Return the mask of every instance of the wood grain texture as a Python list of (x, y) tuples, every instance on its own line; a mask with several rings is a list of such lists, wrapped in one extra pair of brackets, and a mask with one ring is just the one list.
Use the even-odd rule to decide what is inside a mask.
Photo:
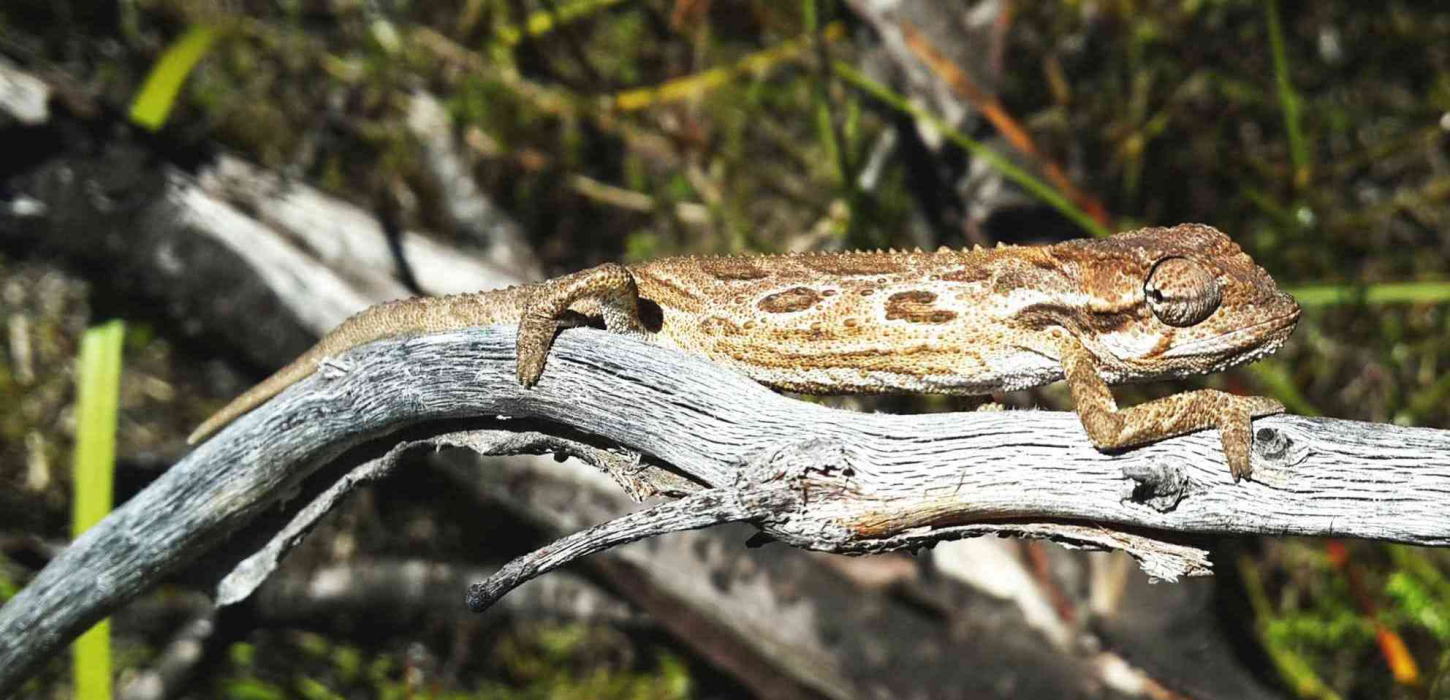
[[(474, 416), (530, 417), (526, 430), (552, 423), (651, 455), (705, 486), (720, 488), (790, 476), (804, 487), (803, 509), (772, 523), (775, 533), (833, 551), (872, 551), (985, 532), (994, 523), (1011, 532), (1065, 526), (1114, 538), (1174, 541), (1179, 535), (1250, 534), (1362, 537), (1429, 545), (1450, 545), (1450, 431), (1279, 415), (1255, 422), (1254, 480), (1234, 485), (1223, 468), (1216, 435), (1200, 432), (1115, 455), (1102, 454), (1088, 443), (1074, 414), (1035, 411), (905, 416), (851, 413), (782, 397), (741, 376), (696, 358), (586, 328), (562, 333), (541, 382), (527, 390), (514, 381), (513, 329), (495, 327), (374, 343), (347, 353), (204, 444), (64, 551), (0, 612), (0, 693), (9, 689), (91, 623), (143, 591), (273, 503), (294, 484), (347, 446), (423, 421)], [(771, 458), (804, 444), (821, 445), (826, 472), (800, 472)]]

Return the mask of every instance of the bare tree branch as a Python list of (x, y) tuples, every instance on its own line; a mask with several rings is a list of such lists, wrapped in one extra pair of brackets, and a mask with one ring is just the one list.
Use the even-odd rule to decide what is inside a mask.
[[(1157, 548), (1176, 552), (1191, 535), (1242, 534), (1349, 536), (1434, 545), (1450, 543), (1450, 431), (1281, 416), (1257, 422), (1254, 481), (1233, 485), (1213, 434), (1190, 435), (1110, 456), (1091, 448), (1072, 414), (1033, 411), (905, 416), (857, 414), (788, 399), (713, 364), (629, 339), (583, 328), (561, 333), (542, 382), (527, 390), (513, 380), (513, 330), (499, 327), (379, 342), (353, 351), (204, 444), (68, 548), (0, 611), (0, 689), (13, 688), (32, 668), (90, 624), (239, 527), (344, 447), (424, 421), (493, 415), (495, 426), (589, 435), (651, 456), (711, 490), (787, 486), (792, 508), (773, 512), (757, 524), (777, 539), (825, 551), (870, 552), (927, 546), (935, 541), (996, 531), (1044, 535), (1101, 546), (1120, 546), (1151, 562)], [(1190, 558), (1171, 555), (1162, 561), (1179, 566)]]

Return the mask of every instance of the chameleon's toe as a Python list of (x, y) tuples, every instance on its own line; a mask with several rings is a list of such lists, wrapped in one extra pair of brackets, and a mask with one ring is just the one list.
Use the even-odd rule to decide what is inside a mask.
[(1252, 439), (1251, 416), (1248, 412), (1240, 413), (1236, 414), (1220, 426), (1222, 448), (1235, 484), (1252, 476), (1251, 454)]
[(533, 355), (527, 355), (520, 353), (517, 358), (516, 373), (518, 382), (526, 388), (534, 386), (541, 376), (544, 365), (544, 358), (543, 354)]
[(556, 322), (549, 320), (536, 318), (526, 314), (519, 325), (516, 349), (516, 375), (520, 384), (525, 387), (530, 387), (537, 383), (543, 371), (549, 348), (556, 330)]
[(1224, 421), (1220, 425), (1222, 447), (1235, 482), (1248, 478), (1252, 475), (1251, 455), (1253, 439), (1252, 422), (1255, 417), (1275, 414), (1284, 412), (1284, 406), (1278, 401), (1271, 398), (1258, 396), (1232, 396), (1232, 409), (1227, 411)]

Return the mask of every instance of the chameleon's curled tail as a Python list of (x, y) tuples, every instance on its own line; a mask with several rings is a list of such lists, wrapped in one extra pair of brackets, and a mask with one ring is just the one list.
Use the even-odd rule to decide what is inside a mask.
[(296, 360), (243, 394), (199, 425), (187, 439), (188, 444), (196, 444), (315, 371), (324, 360), (358, 346), (381, 339), (409, 335), (441, 332), (498, 323), (517, 323), (522, 310), (521, 299), (524, 288), (511, 287), (494, 291), (438, 297), (423, 297), (390, 302), (371, 307), (349, 318)]

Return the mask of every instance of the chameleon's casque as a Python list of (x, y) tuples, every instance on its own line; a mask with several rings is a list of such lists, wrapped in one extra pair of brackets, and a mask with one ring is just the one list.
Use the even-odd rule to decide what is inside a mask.
[(1283, 410), (1276, 401), (1207, 390), (1188, 392), (1119, 411), (1106, 384), (1215, 372), (1275, 351), (1290, 334), (1300, 314), (1297, 304), (1226, 235), (1208, 226), (1187, 224), (1040, 247), (1004, 247), (966, 251), (815, 253), (765, 256), (671, 258), (634, 265), (609, 264), (537, 284), (490, 292), (394, 302), (369, 309), (348, 320), (297, 361), (243, 395), (199, 427), (190, 440), (199, 440), (313, 371), (324, 358), (375, 339), (500, 323), (519, 323), (518, 376), (525, 386), (539, 380), (558, 322), (577, 315), (602, 319), (607, 328), (711, 359), (774, 387), (813, 393), (910, 392), (977, 394), (1024, 388), (1066, 378), (1089, 438), (1101, 448), (1123, 447), (1209, 427), (1219, 427), (1235, 478), (1249, 474), (1250, 417)]

